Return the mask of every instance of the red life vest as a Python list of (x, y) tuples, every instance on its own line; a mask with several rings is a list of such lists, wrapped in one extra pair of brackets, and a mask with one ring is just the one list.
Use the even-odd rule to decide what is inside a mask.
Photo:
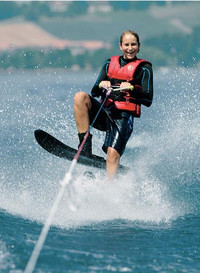
[[(129, 63), (122, 67), (120, 67), (120, 65), (119, 60), (120, 56), (112, 56), (111, 59), (108, 70), (107, 76), (111, 79), (115, 79), (130, 82), (128, 81), (132, 81), (135, 77), (135, 72), (138, 67), (141, 63), (150, 63), (143, 59), (137, 59)], [(123, 110), (132, 112), (135, 117), (140, 117), (141, 113), (141, 107), (139, 104), (135, 104), (134, 102), (134, 98), (131, 94), (131, 90), (130, 92), (125, 92), (125, 95), (122, 97), (126, 100), (122, 101), (114, 101), (115, 107), (120, 110)], [(105, 106), (108, 106), (113, 100), (108, 98), (107, 102)]]

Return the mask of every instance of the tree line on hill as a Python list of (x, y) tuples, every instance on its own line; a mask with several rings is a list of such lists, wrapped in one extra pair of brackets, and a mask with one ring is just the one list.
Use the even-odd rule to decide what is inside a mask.
[[(26, 20), (32, 21), (36, 21), (43, 17), (50, 17), (50, 18), (58, 16), (69, 17), (73, 17), (82, 15), (87, 14), (89, 6), (92, 4), (87, 1), (67, 1), (62, 4), (63, 8), (60, 9), (52, 8), (52, 4), (51, 1), (25, 1), (21, 2), (9, 1), (0, 1), (0, 20), (3, 20), (18, 16), (22, 17)], [(129, 10), (133, 9), (138, 10), (144, 10), (149, 8), (152, 4), (161, 6), (166, 5), (166, 1), (112, 1), (108, 1), (108, 5), (111, 7), (113, 11), (120, 10)], [(173, 6), (177, 2), (172, 2)]]
[[(87, 51), (81, 54), (74, 56), (69, 49), (58, 50), (46, 49), (18, 49), (10, 51), (5, 51), (0, 53), (0, 69), (16, 68), (17, 69), (29, 69), (52, 68), (61, 68), (70, 69), (74, 67), (82, 69), (99, 69), (99, 66), (108, 58), (113, 55), (118, 55), (121, 53), (118, 48), (118, 46), (114, 46), (112, 49), (102, 49), (91, 52), (92, 51)], [(200, 51), (199, 43), (200, 37), (200, 27), (194, 27), (192, 34), (185, 35), (179, 34), (166, 34), (146, 40), (142, 43), (140, 57), (147, 59), (152, 62), (154, 67), (167, 66), (173, 66), (192, 67), (200, 64), (200, 57), (199, 59)]]
[[(52, 68), (64, 68), (69, 69), (74, 67), (82, 69), (98, 69), (101, 64), (108, 58), (113, 55), (118, 55), (120, 52), (117, 45), (119, 41), (114, 41), (112, 49), (102, 49), (94, 51), (87, 51), (81, 54), (74, 56), (69, 49), (59, 50), (45, 49), (39, 49), (35, 48), (31, 49), (16, 49), (16, 50), (0, 52), (0, 69), (16, 68), (17, 69), (29, 69)], [(154, 67), (165, 66), (178, 66), (191, 67), (200, 63), (199, 57), (200, 53), (199, 41), (200, 39), (200, 27), (196, 26), (191, 34), (165, 34), (155, 37), (143, 41), (141, 51), (140, 57), (147, 59), (152, 62)], [(33, 1), (27, 3), (23, 2), (4, 2), (0, 1), (0, 19), (4, 19), (22, 14), (29, 20), (31, 15), (33, 20), (35, 16), (47, 16), (48, 12), (50, 17), (51, 11), (48, 2), (43, 1)], [(138, 9), (143, 8), (148, 8), (152, 1), (123, 1), (111, 1), (109, 2), (113, 7), (113, 9), (129, 9), (136, 5)], [(71, 1), (66, 12), (68, 11), (72, 16), (83, 14), (86, 12), (89, 5), (87, 1)], [(164, 1), (156, 1), (157, 4), (162, 5), (167, 3)]]

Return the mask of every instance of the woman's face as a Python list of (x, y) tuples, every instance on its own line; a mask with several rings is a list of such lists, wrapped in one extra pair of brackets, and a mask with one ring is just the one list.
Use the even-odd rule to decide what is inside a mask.
[(122, 45), (120, 42), (119, 46), (123, 54), (124, 59), (131, 59), (135, 58), (135, 57), (139, 50), (139, 46), (136, 37), (132, 34), (128, 33), (126, 34), (125, 34), (122, 40)]

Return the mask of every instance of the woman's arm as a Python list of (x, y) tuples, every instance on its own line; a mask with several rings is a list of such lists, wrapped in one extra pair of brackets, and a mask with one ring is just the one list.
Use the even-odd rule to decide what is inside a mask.
[(108, 68), (110, 61), (110, 59), (109, 59), (105, 61), (97, 79), (91, 91), (91, 93), (93, 97), (97, 97), (101, 96), (103, 89), (99, 87), (100, 82), (108, 80), (107, 75)]
[(138, 85), (137, 84), (134, 86), (133, 95), (136, 99), (138, 104), (139, 103), (142, 104), (148, 107), (152, 104), (153, 96), (153, 72), (152, 68), (150, 64), (146, 64), (140, 69), (142, 69), (141, 84), (142, 88)]

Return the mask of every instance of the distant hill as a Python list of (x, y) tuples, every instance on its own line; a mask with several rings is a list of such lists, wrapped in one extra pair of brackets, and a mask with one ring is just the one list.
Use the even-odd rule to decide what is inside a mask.
[(44, 49), (46, 48), (57, 49), (61, 49), (68, 48), (78, 53), (84, 50), (97, 50), (103, 48), (109, 48), (110, 45), (101, 41), (96, 41), (92, 40), (86, 41), (87, 40), (82, 41), (78, 40), (74, 41), (65, 39), (61, 39), (43, 29), (37, 25), (33, 23), (29, 22), (21, 22), (11, 23), (7, 22), (7, 23), (0, 24), (0, 51), (5, 50), (11, 50), (19, 48), (40, 48)]
[[(21, 41), (15, 41), (19, 44), (21, 43), (30, 44), (37, 43), (37, 39), (41, 40), (39, 33), (46, 39), (41, 39), (44, 44), (52, 43), (62, 47), (63, 40), (84, 41), (90, 40), (101, 41), (105, 43), (111, 43), (117, 40), (122, 31), (126, 29), (133, 29), (139, 33), (142, 41), (149, 38), (161, 35), (165, 33), (170, 34), (177, 33), (190, 34), (194, 26), (200, 25), (200, 1), (182, 1), (175, 3), (167, 2), (166, 5), (160, 6), (157, 5), (152, 3), (147, 9), (113, 10), (89, 12), (87, 14), (73, 17), (59, 15), (50, 17), (46, 17), (38, 14), (37, 20), (30, 23), (19, 17), (13, 17), (9, 20), (5, 21), (0, 20), (0, 27), (1, 43), (3, 48), (3, 42), (7, 43), (8, 39), (8, 34), (11, 33), (11, 37), (19, 39), (21, 35)], [(59, 2), (52, 2), (59, 7), (61, 3)], [(32, 4), (32, 7), (36, 7), (38, 3)], [(36, 30), (36, 26), (42, 28)], [(0, 2), (3, 8), (4, 3)]]
[(175, 33), (189, 34), (194, 26), (200, 25), (200, 2), (196, 1), (182, 1), (172, 5), (168, 2), (167, 6), (161, 6), (151, 5), (149, 9), (143, 10), (122, 10), (89, 14), (81, 16), (69, 18), (46, 18), (40, 19), (37, 23), (45, 30), (62, 39), (83, 40), (101, 40), (105, 42), (112, 42), (118, 38), (122, 31), (126, 29), (135, 29), (140, 35), (142, 40), (143, 40), (166, 33), (170, 34)]
[(24, 23), (18, 23), (4, 24), (0, 24), (0, 50), (3, 50), (12, 49), (33, 47), (42, 48), (48, 47), (53, 48), (63, 48), (67, 45), (66, 44), (65, 40), (60, 39), (56, 37), (32, 23), (28, 22)]
[[(124, 30), (128, 29), (132, 29), (139, 33), (141, 41), (141, 50), (138, 56), (150, 60), (154, 65), (154, 67), (167, 66), (183, 66), (188, 67), (195, 66), (200, 64), (199, 44), (200, 34), (200, 2), (196, 1), (188, 1), (164, 2), (163, 6), (155, 4), (153, 1), (144, 8), (138, 9), (133, 8), (129, 9), (104, 9), (98, 9), (91, 9), (91, 4), (89, 10), (93, 12), (86, 11), (80, 15), (79, 8), (79, 2), (71, 1), (76, 11), (76, 15), (70, 16), (66, 14), (56, 13), (56, 16), (50, 16), (41, 13), (41, 5), (49, 5), (53, 3), (56, 8), (61, 8), (66, 7), (66, 2), (47, 2), (31, 1), (26, 4), (29, 9), (29, 20), (32, 18), (31, 22), (27, 20), (27, 14), (23, 17), (23, 10), (18, 9), (18, 15), (5, 20), (0, 20), (0, 51), (1, 63), (0, 68), (4, 69), (9, 67), (24, 68), (60, 67), (69, 68), (74, 66), (83, 69), (97, 69), (102, 62), (113, 54), (121, 54), (118, 45), (119, 41), (119, 37)], [(11, 54), (5, 51), (11, 49), (19, 49)], [(31, 8), (39, 8), (34, 11), (35, 17), (31, 12)], [(115, 3), (129, 3), (126, 1), (115, 1)], [(4, 2), (0, 1), (1, 7), (5, 6)], [(2, 9), (0, 9), (0, 15), (4, 15)], [(12, 6), (14, 2), (9, 1)], [(46, 7), (42, 10), (46, 12)], [(40, 51), (44, 48), (48, 50)]]

